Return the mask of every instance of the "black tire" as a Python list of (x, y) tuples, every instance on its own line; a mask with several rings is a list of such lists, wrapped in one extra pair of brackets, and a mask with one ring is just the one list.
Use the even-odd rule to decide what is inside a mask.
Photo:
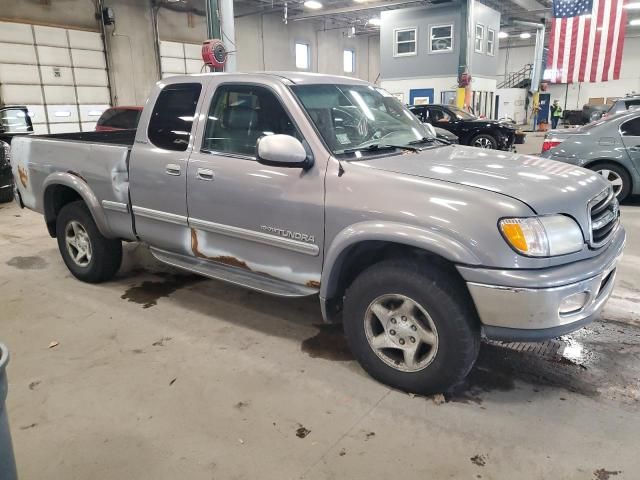
[(608, 170), (610, 172), (614, 172), (622, 181), (622, 187), (617, 194), (618, 201), (621, 202), (628, 198), (631, 192), (632, 186), (632, 180), (627, 170), (622, 166), (618, 164), (610, 162), (601, 162), (589, 166), (588, 168), (594, 171), (599, 172)]
[[(443, 269), (401, 260), (390, 260), (373, 265), (360, 274), (347, 290), (344, 302), (344, 330), (350, 347), (354, 355), (366, 372), (382, 383), (409, 392), (427, 395), (444, 392), (463, 380), (474, 364), (480, 347), (480, 335), (479, 322), (469, 295), (459, 279)], [(413, 300), (429, 314), (437, 333), (437, 350), (432, 360), (418, 371), (403, 371), (399, 368), (393, 368), (376, 353), (367, 338), (366, 315), (372, 302), (388, 294), (398, 294)], [(384, 351), (393, 353), (393, 349)]]
[[(498, 145), (497, 141), (495, 137), (489, 134), (478, 134), (471, 138), (470, 143), (469, 141), (469, 146), (473, 146), (479, 148), (494, 149), (498, 149)], [(476, 145), (476, 143), (486, 143), (487, 146)]]
[[(90, 283), (98, 283), (110, 280), (119, 270), (122, 259), (122, 246), (120, 240), (108, 239), (102, 235), (98, 229), (86, 204), (82, 201), (75, 201), (64, 206), (59, 213), (56, 223), (56, 233), (59, 249), (65, 264), (73, 275), (80, 280)], [(91, 247), (91, 257), (86, 266), (80, 265), (73, 259), (67, 248), (66, 239), (66, 231), (72, 222), (78, 222), (86, 232)]]
[(13, 200), (14, 197), (13, 192), (13, 188), (4, 188), (0, 189), (0, 203), (7, 203)]

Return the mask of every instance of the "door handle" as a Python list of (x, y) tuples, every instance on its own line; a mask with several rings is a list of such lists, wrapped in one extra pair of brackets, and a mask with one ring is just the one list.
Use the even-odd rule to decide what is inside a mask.
[(166, 174), (170, 175), (179, 176), (181, 173), (181, 169), (180, 165), (174, 164), (167, 164), (165, 168), (165, 170)]
[(210, 181), (214, 180), (214, 174), (212, 170), (210, 169), (198, 168), (196, 173), (196, 177), (201, 180)]
[(629, 147), (629, 151), (636, 152), (640, 151), (640, 145), (634, 145), (636, 146)]

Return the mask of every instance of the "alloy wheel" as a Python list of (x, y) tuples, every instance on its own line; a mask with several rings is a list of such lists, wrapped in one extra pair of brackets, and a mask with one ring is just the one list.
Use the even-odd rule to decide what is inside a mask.
[(595, 171), (605, 178), (605, 179), (611, 183), (613, 190), (616, 196), (620, 196), (619, 195), (623, 189), (623, 180), (621, 176), (613, 170), (605, 169), (600, 169)]
[(72, 260), (80, 267), (87, 267), (91, 261), (92, 255), (92, 245), (88, 233), (82, 224), (75, 220), (71, 220), (67, 225), (65, 229), (65, 242), (67, 250)]
[(364, 317), (366, 338), (371, 348), (381, 360), (394, 369), (406, 372), (415, 372), (425, 369), (434, 359), (438, 349), (438, 335), (434, 322), (426, 310), (411, 298), (398, 294), (387, 294), (379, 297), (372, 301), (367, 310)]

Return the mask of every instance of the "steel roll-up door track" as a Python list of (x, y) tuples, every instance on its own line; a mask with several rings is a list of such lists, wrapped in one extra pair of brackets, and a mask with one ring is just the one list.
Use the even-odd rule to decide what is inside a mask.
[(2, 21), (0, 25), (0, 102), (5, 105), (27, 105), (37, 134), (92, 131), (100, 115), (110, 104), (107, 69), (105, 61), (103, 41), (99, 32), (76, 29), (9, 22)]

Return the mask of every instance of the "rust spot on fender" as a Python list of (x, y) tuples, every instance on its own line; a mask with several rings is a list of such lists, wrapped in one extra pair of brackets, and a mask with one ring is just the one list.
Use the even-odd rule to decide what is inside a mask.
[(27, 172), (22, 166), (18, 166), (18, 172), (20, 181), (24, 188), (27, 188), (28, 176)]
[(241, 268), (247, 270), (251, 270), (245, 262), (234, 257), (230, 256), (218, 256), (214, 257), (203, 254), (199, 249), (199, 244), (196, 230), (191, 227), (191, 248), (193, 253), (196, 257), (201, 258), (220, 263), (238, 268)]
[(319, 289), (321, 284), (320, 283), (319, 281), (313, 280), (309, 280), (305, 285), (310, 288)]

